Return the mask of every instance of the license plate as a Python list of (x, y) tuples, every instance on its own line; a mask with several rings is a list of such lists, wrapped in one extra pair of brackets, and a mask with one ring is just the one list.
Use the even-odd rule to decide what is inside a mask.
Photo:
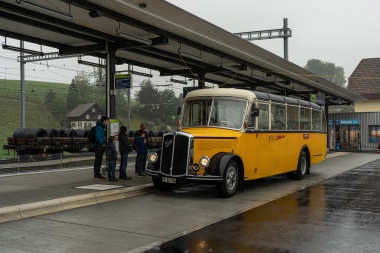
[(166, 183), (175, 184), (176, 183), (176, 179), (174, 178), (170, 178), (162, 177), (162, 182)]

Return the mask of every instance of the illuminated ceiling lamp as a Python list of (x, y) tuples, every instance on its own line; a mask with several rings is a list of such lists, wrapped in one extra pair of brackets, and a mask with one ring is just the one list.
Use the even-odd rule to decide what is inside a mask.
[(120, 30), (120, 26), (116, 28), (116, 34), (121, 37), (123, 37), (127, 39), (139, 42), (146, 45), (150, 45), (152, 44), (152, 40), (143, 38)]
[[(37, 3), (34, 2), (29, 0), (16, 0), (16, 3), (19, 4), (23, 3), (28, 4), (35, 7), (39, 8), (43, 10), (45, 10), (58, 15), (71, 19), (71, 20), (74, 19), (74, 16), (70, 13), (63, 12), (55, 9), (53, 9), (47, 6)], [(69, 5), (69, 10), (70, 8), (70, 3)]]

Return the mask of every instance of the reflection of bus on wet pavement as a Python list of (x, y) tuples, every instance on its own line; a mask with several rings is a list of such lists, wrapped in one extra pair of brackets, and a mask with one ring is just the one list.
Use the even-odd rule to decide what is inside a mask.
[(325, 116), (321, 107), (313, 103), (293, 98), (246, 90), (218, 88), (198, 90), (188, 93), (185, 99), (180, 119), (179, 130), (172, 133), (168, 133), (163, 136), (162, 147), (149, 155), (149, 164), (146, 173), (152, 176), (155, 187), (161, 190), (167, 190), (178, 184), (185, 182), (215, 183), (217, 191), (221, 197), (232, 197), (238, 189), (242, 189), (244, 181), (256, 179), (278, 174), (286, 173), (289, 178), (301, 179), (310, 172), (310, 166), (323, 161), (326, 157), (327, 145), (326, 133), (327, 129)]

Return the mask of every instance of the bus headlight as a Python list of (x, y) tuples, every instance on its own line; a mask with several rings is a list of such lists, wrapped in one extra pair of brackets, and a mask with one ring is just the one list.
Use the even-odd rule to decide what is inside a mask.
[(201, 158), (199, 162), (202, 167), (206, 168), (208, 167), (210, 163), (210, 159), (206, 156), (205, 156), (201, 157)]
[(151, 163), (153, 163), (157, 162), (158, 158), (158, 156), (156, 152), (153, 152), (149, 154), (148, 157), (148, 158)]

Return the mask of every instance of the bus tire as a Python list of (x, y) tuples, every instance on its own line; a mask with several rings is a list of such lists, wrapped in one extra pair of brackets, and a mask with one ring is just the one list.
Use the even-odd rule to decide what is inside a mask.
[(156, 177), (152, 177), (152, 181), (155, 188), (160, 191), (170, 191), (173, 187), (173, 185), (171, 184), (165, 183), (160, 180), (160, 178)]
[(295, 179), (301, 180), (305, 178), (304, 177), (306, 173), (309, 169), (309, 166), (308, 157), (305, 151), (302, 151), (299, 157), (298, 163), (297, 170), (295, 174)]
[(233, 160), (230, 160), (227, 164), (225, 171), (224, 169), (223, 179), (222, 181), (217, 183), (216, 185), (216, 189), (220, 197), (227, 198), (232, 197), (235, 193), (238, 187), (239, 179), (239, 170), (237, 162)]

